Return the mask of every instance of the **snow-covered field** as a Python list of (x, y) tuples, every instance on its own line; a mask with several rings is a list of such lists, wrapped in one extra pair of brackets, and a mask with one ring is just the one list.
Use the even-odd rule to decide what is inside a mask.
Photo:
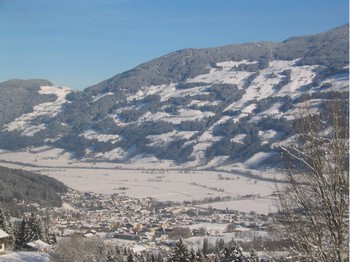
[[(275, 189), (274, 183), (266, 181), (250, 179), (232, 171), (231, 173), (221, 172), (212, 172), (200, 170), (187, 171), (170, 169), (167, 162), (132, 163), (128, 164), (79, 162), (70, 160), (70, 155), (59, 150), (43, 147), (21, 152), (0, 152), (1, 165), (13, 168), (21, 168), (53, 177), (64, 183), (70, 187), (77, 190), (108, 194), (118, 193), (137, 198), (153, 197), (160, 201), (175, 201), (179, 202), (228, 197), (230, 201), (210, 203), (212, 207), (237, 210), (246, 212), (255, 211), (259, 213), (268, 213), (274, 210), (271, 195)], [(202, 205), (205, 209), (208, 204)]]
[(40, 252), (11, 252), (13, 253), (8, 253), (0, 256), (0, 262), (43, 262), (50, 261), (50, 257), (49, 254)]

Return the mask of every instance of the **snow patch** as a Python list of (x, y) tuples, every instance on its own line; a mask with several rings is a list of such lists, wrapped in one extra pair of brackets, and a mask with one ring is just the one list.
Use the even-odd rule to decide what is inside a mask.
[(114, 93), (113, 92), (110, 92), (106, 93), (91, 97), (93, 98), (92, 102), (96, 102), (102, 98), (106, 96), (114, 95)]
[(246, 60), (241, 61), (229, 61), (218, 63), (216, 68), (211, 68), (209, 73), (207, 74), (200, 75), (191, 79), (187, 80), (188, 83), (198, 82), (202, 82), (210, 84), (219, 84), (223, 83), (230, 84), (235, 84), (239, 87), (242, 87), (244, 84), (244, 79), (253, 74), (252, 72), (240, 71), (237, 70), (236, 67), (242, 64), (252, 64), (257, 63), (257, 61), (249, 62)]
[(81, 134), (81, 136), (83, 136), (87, 139), (91, 140), (96, 139), (101, 142), (110, 142), (113, 144), (115, 144), (119, 139), (119, 135), (103, 134), (98, 133), (92, 130), (88, 130)]
[(43, 116), (48, 116), (53, 117), (57, 115), (62, 109), (62, 105), (68, 101), (64, 98), (68, 93), (73, 92), (67, 87), (45, 86), (40, 86), (39, 94), (45, 95), (49, 94), (56, 95), (57, 99), (53, 102), (48, 102), (37, 105), (33, 107), (33, 112), (24, 114), (18, 118), (11, 122), (6, 125), (4, 130), (9, 132), (17, 130), (23, 131), (21, 136), (32, 136), (41, 130), (45, 129), (45, 126), (43, 124), (35, 125), (30, 122), (38, 117)]
[(240, 143), (240, 144), (244, 144), (244, 138), (248, 135), (244, 134), (239, 134), (237, 135), (231, 139), (231, 142)]
[(148, 138), (151, 142), (150, 146), (165, 146), (175, 140), (177, 140), (182, 139), (180, 140), (186, 139), (188, 140), (189, 139), (198, 133), (198, 131), (173, 131), (171, 132), (165, 133), (158, 135), (151, 135), (147, 136), (147, 140)]
[(261, 163), (270, 157), (273, 154), (270, 152), (258, 152), (246, 161), (244, 162), (244, 166), (247, 168), (253, 168), (253, 169), (259, 166), (260, 164)]
[(116, 160), (125, 158), (127, 154), (123, 149), (118, 147), (110, 151), (103, 153), (98, 153), (94, 156), (97, 158), (109, 160)]

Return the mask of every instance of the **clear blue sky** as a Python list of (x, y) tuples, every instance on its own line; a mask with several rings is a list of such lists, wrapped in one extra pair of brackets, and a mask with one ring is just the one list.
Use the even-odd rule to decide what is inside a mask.
[(349, 0), (0, 0), (0, 82), (15, 78), (23, 79), (38, 78), (48, 79), (57, 85), (69, 86), (74, 89), (83, 89), (150, 60), (179, 49), (208, 47), (257, 41), (281, 41), (293, 36), (312, 34), (325, 31), (349, 22)]

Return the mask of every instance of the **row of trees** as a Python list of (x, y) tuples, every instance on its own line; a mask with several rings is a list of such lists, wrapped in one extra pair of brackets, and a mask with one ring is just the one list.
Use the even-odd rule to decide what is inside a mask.
[(233, 240), (226, 243), (222, 240), (218, 241), (213, 250), (209, 250), (208, 245), (208, 240), (206, 239), (203, 244), (203, 249), (196, 250), (189, 248), (182, 238), (181, 238), (173, 245), (169, 251), (164, 250), (157, 253), (144, 252), (140, 253), (135, 253), (130, 249), (103, 243), (102, 241), (85, 239), (77, 235), (75, 235), (69, 238), (63, 239), (58, 243), (58, 247), (52, 255), (53, 259), (63, 262), (78, 261), (87, 261), (130, 262), (215, 262), (213, 261), (222, 262), (230, 261), (243, 262), (258, 262), (260, 261), (256, 253), (252, 251), (248, 254), (243, 252), (239, 245)]

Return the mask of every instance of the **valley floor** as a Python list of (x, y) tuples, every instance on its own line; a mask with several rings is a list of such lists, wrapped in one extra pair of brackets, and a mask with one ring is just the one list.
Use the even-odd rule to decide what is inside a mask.
[(20, 168), (52, 177), (64, 183), (72, 189), (87, 192), (124, 195), (135, 198), (142, 198), (151, 197), (159, 201), (170, 201), (182, 203), (190, 203), (199, 207), (235, 210), (243, 212), (253, 211), (257, 213), (265, 214), (276, 211), (273, 195), (276, 189), (276, 184), (271, 177), (275, 176), (271, 172), (267, 173), (238, 170), (209, 171), (196, 169), (186, 170), (179, 167), (170, 167), (165, 163), (155, 163), (142, 165), (133, 163), (125, 164), (102, 162), (93, 163), (89, 162), (81, 162), (72, 160), (66, 155), (56, 149), (52, 150), (31, 150), (17, 152), (0, 152), (0, 165), (12, 168)]

